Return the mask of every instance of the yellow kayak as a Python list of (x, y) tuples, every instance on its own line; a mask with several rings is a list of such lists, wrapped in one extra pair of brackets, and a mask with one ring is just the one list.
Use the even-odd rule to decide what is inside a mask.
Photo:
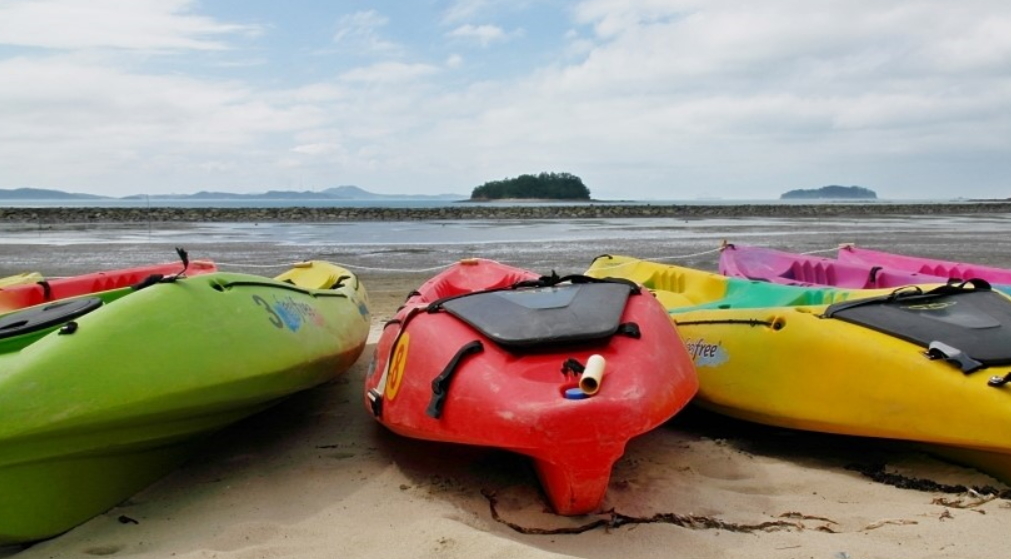
[(36, 272), (26, 272), (19, 274), (0, 278), (0, 288), (37, 282), (42, 280), (43, 276)]
[(839, 434), (897, 439), (940, 445), (939, 449), (1011, 483), (1011, 338), (1011, 300), (983, 283), (954, 286), (924, 286), (877, 290), (852, 290), (788, 286), (722, 276), (704, 271), (616, 256), (599, 257), (585, 274), (594, 277), (620, 277), (642, 283), (664, 303), (693, 357), (700, 383), (696, 404), (733, 417), (776, 426)]

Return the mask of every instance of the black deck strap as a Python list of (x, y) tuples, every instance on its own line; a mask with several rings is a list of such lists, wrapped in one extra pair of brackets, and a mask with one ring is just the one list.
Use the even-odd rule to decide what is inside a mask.
[(968, 289), (966, 285), (970, 285), (977, 290), (992, 290), (992, 285), (984, 279), (980, 278), (972, 278), (965, 280), (959, 280), (955, 278), (952, 278), (945, 287), (952, 288), (963, 291)]
[(872, 305), (895, 301), (902, 298), (922, 295), (924, 293), (920, 286), (905, 286), (886, 295), (840, 302), (832, 305), (828, 307), (823, 315), (823, 318), (832, 318), (836, 312), (861, 306)]
[(335, 290), (343, 287), (343, 281), (353, 278), (349, 275), (340, 275), (330, 288)]
[(610, 277), (602, 278), (598, 278), (582, 275), (570, 275), (562, 279), (574, 284), (589, 283), (614, 283), (626, 285), (630, 287), (630, 293), (637, 295), (641, 293), (641, 286), (634, 281), (623, 278)]
[(187, 251), (180, 247), (176, 247), (176, 251), (182, 263), (183, 267), (178, 273), (170, 276), (166, 276), (162, 274), (152, 274), (130, 287), (136, 291), (160, 283), (171, 283), (180, 278), (184, 277), (185, 273), (188, 268), (190, 263)]
[(872, 266), (869, 271), (868, 280), (868, 285), (875, 285), (877, 281), (877, 277), (878, 273), (883, 269), (881, 266)]
[(936, 294), (943, 295), (954, 294), (969, 291), (985, 291), (992, 290), (991, 284), (987, 281), (981, 278), (972, 278), (965, 280), (961, 280), (957, 278), (950, 278), (946, 284), (931, 290), (926, 294)]
[(575, 375), (581, 375), (585, 369), (585, 365), (573, 358), (568, 358), (563, 363), (561, 369), (562, 374), (567, 377), (571, 373)]
[(470, 355), (482, 352), (484, 347), (480, 340), (474, 340), (461, 348), (455, 355), (440, 374), (432, 382), (432, 387), (433, 395), (426, 412), (427, 415), (435, 419), (440, 419), (450, 383), (458, 368), (462, 360)]
[(164, 276), (161, 274), (151, 274), (144, 279), (130, 287), (136, 291), (146, 288), (159, 283), (164, 280)]
[[(506, 287), (478, 290), (447, 296), (431, 302), (423, 309), (429, 313), (442, 312), (444, 302), (480, 294), (553, 286), (565, 282), (574, 284), (605, 283), (620, 284), (628, 286), (631, 294), (641, 294), (641, 286), (633, 281), (622, 278), (598, 278), (576, 274), (564, 276), (559, 276), (553, 272), (551, 276), (543, 276), (534, 280), (522, 280)], [(408, 299), (412, 296), (420, 293), (412, 292)]]
[(167, 282), (171, 282), (178, 278), (182, 277), (188, 269), (190, 263), (187, 251), (180, 247), (176, 247), (176, 251), (183, 265), (183, 269), (179, 272), (170, 278), (165, 280)]
[(631, 338), (637, 339), (641, 338), (641, 331), (637, 323), (633, 322), (628, 322), (620, 324), (616, 333), (627, 336)]
[(188, 252), (184, 248), (180, 247), (176, 247), (177, 254), (181, 260), (184, 267), (183, 272), (188, 268), (189, 264)]
[(840, 302), (829, 306), (822, 317), (831, 319), (836, 312), (862, 306), (914, 299), (925, 300), (948, 295), (973, 291), (992, 291), (991, 285), (985, 280), (975, 278), (970, 280), (960, 281), (952, 281), (927, 291), (916, 285), (902, 287), (887, 295)]
[(43, 300), (47, 301), (51, 300), (52, 296), (52, 290), (50, 285), (48, 281), (43, 279), (36, 283), (42, 288), (43, 292)]
[(516, 282), (506, 289), (534, 288), (556, 285), (562, 281), (562, 279), (553, 269), (550, 275), (543, 275), (536, 279), (530, 280), (522, 280)]
[(637, 294), (641, 293), (639, 284), (630, 280), (623, 278), (615, 278), (611, 277), (603, 278), (599, 278), (578, 274), (574, 274), (563, 276), (559, 276), (553, 271), (551, 276), (542, 276), (536, 280), (526, 280), (515, 283), (509, 289), (549, 287), (567, 282), (574, 284), (607, 283), (614, 283), (623, 284), (629, 286), (632, 294)]
[(963, 373), (968, 374), (984, 368), (984, 364), (972, 358), (959, 349), (939, 341), (934, 341), (929, 344), (926, 354), (931, 360), (942, 359), (949, 363), (956, 365)]

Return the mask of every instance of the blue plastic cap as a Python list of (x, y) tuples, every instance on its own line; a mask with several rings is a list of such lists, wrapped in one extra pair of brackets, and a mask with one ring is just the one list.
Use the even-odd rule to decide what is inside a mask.
[(564, 397), (567, 399), (579, 400), (580, 399), (585, 399), (589, 397), (589, 394), (585, 393), (582, 389), (577, 387), (571, 388), (565, 390)]

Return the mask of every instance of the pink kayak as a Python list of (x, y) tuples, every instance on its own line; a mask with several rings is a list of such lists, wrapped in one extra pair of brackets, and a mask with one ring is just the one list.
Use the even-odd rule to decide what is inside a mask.
[(850, 264), (858, 264), (868, 266), (884, 266), (891, 269), (965, 280), (975, 278), (982, 279), (995, 284), (1011, 284), (1011, 269), (1006, 269), (988, 266), (925, 258), (890, 253), (857, 247), (852, 245), (844, 245), (838, 249), (838, 260)]
[(860, 289), (889, 288), (915, 284), (947, 283), (949, 277), (909, 271), (873, 264), (792, 253), (757, 246), (737, 245), (728, 243), (722, 248), (719, 260), (719, 272), (726, 276), (751, 279), (786, 285), (813, 286), (828, 286)]

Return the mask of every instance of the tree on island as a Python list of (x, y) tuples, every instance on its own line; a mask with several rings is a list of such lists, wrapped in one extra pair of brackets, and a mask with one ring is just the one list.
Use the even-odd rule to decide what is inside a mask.
[(801, 189), (789, 191), (781, 195), (780, 199), (876, 199), (877, 197), (875, 192), (869, 189), (858, 186), (847, 186), (830, 185), (815, 189)]
[(590, 200), (590, 192), (579, 177), (568, 173), (549, 173), (543, 172), (535, 176), (528, 173), (515, 178), (488, 182), (473, 189), (471, 200), (526, 199)]

